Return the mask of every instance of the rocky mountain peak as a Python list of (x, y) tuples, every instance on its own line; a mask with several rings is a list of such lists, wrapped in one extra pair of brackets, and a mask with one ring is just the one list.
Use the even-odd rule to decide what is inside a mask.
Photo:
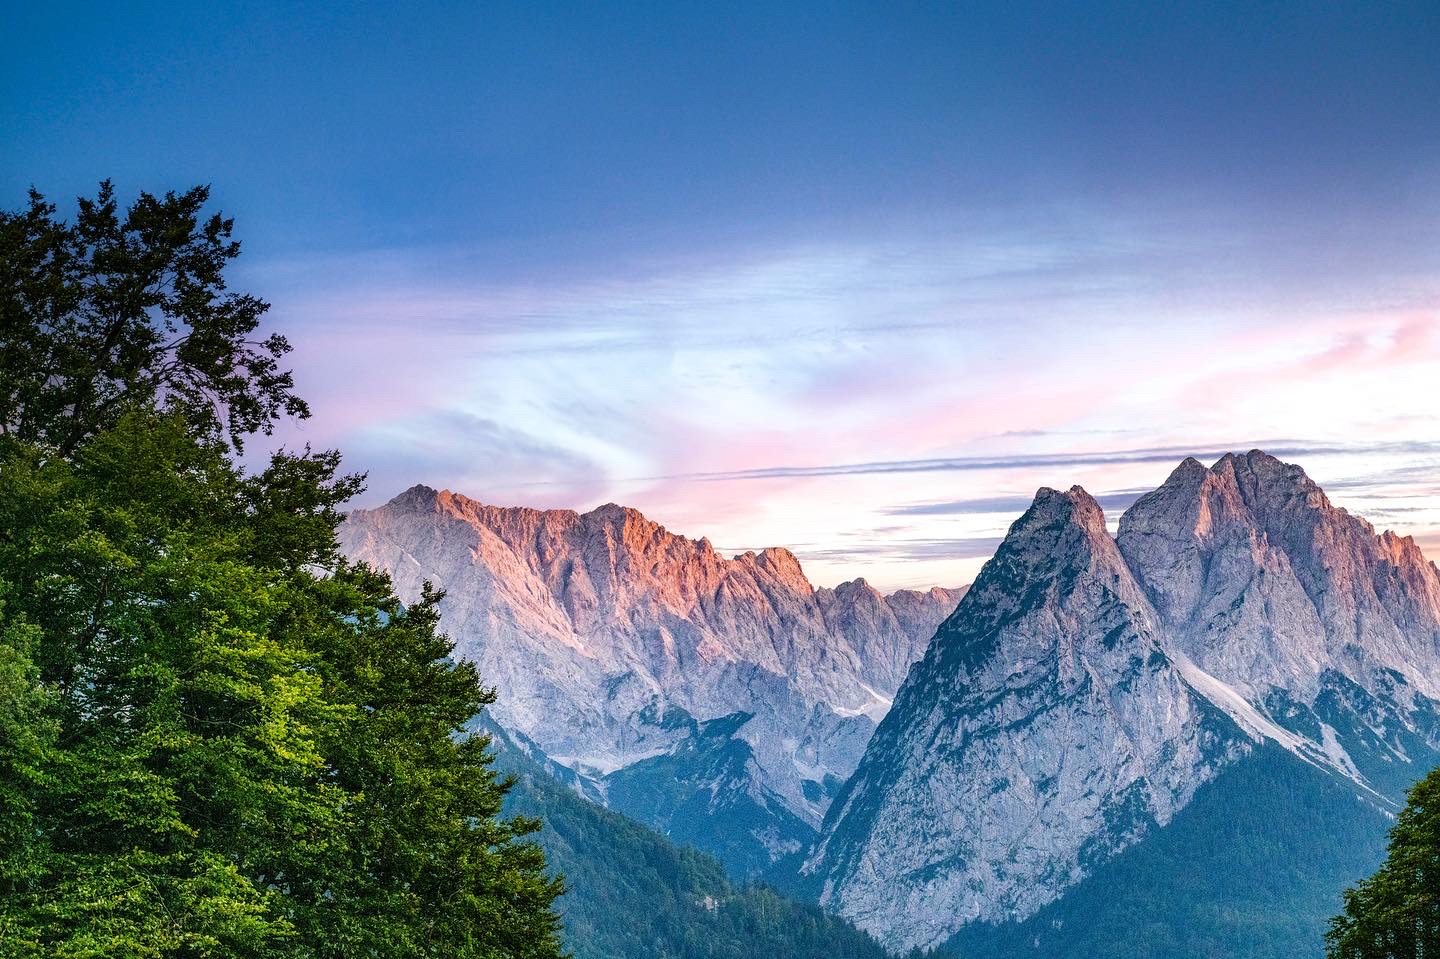
[(1243, 690), (1289, 689), (1307, 699), (1318, 694), (1323, 672), (1337, 672), (1370, 691), (1387, 682), (1386, 672), (1397, 671), (1422, 687), (1434, 688), (1435, 641), (1440, 634), (1440, 579), (1415, 545), (1392, 535), (1378, 537), (1368, 522), (1334, 506), (1304, 470), (1258, 450), (1227, 454), (1207, 470), (1188, 460), (1158, 489), (1140, 498), (1120, 519), (1118, 545), (1126, 563), (1183, 649), (1208, 671)]
[(417, 509), (422, 510), (433, 509), (441, 492), (424, 484), (416, 484), (392, 498), (387, 505), (399, 509)]
[(1074, 485), (1064, 492), (1047, 487), (1039, 488), (1027, 512), (1039, 517), (1051, 517), (1072, 522), (1082, 526), (1091, 526), (1097, 518), (1103, 530), (1103, 511), (1096, 500), (1082, 486)]
[(822, 881), (822, 901), (895, 947), (937, 945), (968, 923), (1024, 919), (1118, 851), (1168, 824), (1199, 787), (1263, 744), (1340, 780), (1372, 804), (1393, 803), (1414, 755), (1433, 755), (1440, 745), (1434, 717), (1440, 714), (1440, 578), (1411, 540), (1375, 530), (1332, 503), (1304, 471), (1260, 451), (1228, 454), (1209, 467), (1190, 457), (1121, 516), (1117, 538), (1107, 536), (1102, 510), (1083, 489), (1041, 489), (903, 684), (855, 774), (833, 806), (807, 870)]
[(1254, 449), (1244, 453), (1232, 452), (1224, 454), (1211, 468), (1212, 472), (1223, 474), (1230, 473), (1237, 477), (1242, 488), (1249, 491), (1261, 490), (1281, 494), (1297, 492), (1305, 494), (1320, 489), (1299, 465), (1287, 463), (1262, 450)]
[(862, 577), (841, 583), (834, 588), (835, 599), (839, 602), (847, 604), (863, 603), (872, 605), (883, 601), (884, 597), (877, 589), (870, 585), (866, 579)]
[(1037, 491), (1031, 505), (1011, 526), (992, 560), (985, 566), (970, 591), (968, 602), (973, 603), (982, 595), (995, 602), (998, 608), (1025, 601), (1025, 589), (1054, 581), (1068, 570), (1105, 568), (1115, 572), (1122, 567), (1114, 542), (1107, 532), (1103, 510), (1095, 499), (1079, 485), (1063, 492), (1046, 487)]
[(1426, 560), (1413, 536), (1396, 534), (1393, 530), (1386, 529), (1379, 537), (1380, 544), (1390, 562), (1398, 566), (1405, 565), (1422, 565)]
[(1064, 540), (1078, 538), (1087, 540), (1097, 536), (1106, 536), (1104, 513), (1099, 504), (1087, 491), (1077, 485), (1064, 492), (1047, 487), (1040, 488), (1036, 493), (1029, 508), (1013, 523), (1001, 548), (1008, 546), (1013, 551), (1045, 550), (1057, 547)]
[(642, 535), (664, 532), (664, 528), (650, 520), (637, 510), (614, 503), (606, 503), (578, 516), (587, 527), (603, 529), (607, 528), (623, 532), (632, 529)]
[(1078, 484), (1063, 492), (1047, 487), (1038, 490), (1029, 508), (1013, 524), (993, 557), (984, 567), (953, 615), (940, 627), (923, 667), (941, 673), (970, 674), (987, 662), (1005, 670), (1015, 657), (1046, 656), (1059, 649), (1071, 657), (1088, 618), (1134, 620), (1125, 630), (1146, 629), (1150, 609), (1107, 529), (1102, 507)]
[(753, 555), (756, 567), (771, 575), (777, 580), (790, 586), (798, 591), (808, 594), (814, 591), (805, 574), (797, 557), (787, 549), (780, 547), (768, 547)]
[(1206, 774), (1205, 755), (1230, 748), (1211, 722), (1212, 710), (1164, 655), (1148, 604), (1123, 561), (1097, 501), (1078, 485), (1065, 492), (1042, 487), (903, 685), (851, 782), (832, 808), (819, 849), (805, 866), (822, 884), (822, 901), (897, 948), (935, 946), (969, 921), (995, 921), (1032, 911), (1100, 859), (1171, 817)]

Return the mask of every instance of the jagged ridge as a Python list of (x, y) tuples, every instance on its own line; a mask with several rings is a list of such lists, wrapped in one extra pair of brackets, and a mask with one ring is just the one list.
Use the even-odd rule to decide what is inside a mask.
[[(635, 510), (611, 504), (586, 512), (491, 507), (451, 492), (416, 486), (376, 510), (355, 510), (339, 530), (344, 553), (391, 572), (401, 598), (413, 598), (427, 579), (446, 589), (441, 624), (501, 695), (492, 712), (500, 724), (531, 739), (553, 759), (592, 779), (603, 795), (606, 778), (642, 763), (675, 777), (674, 756), (685, 760), (686, 788), (715, 791), (706, 771), (720, 766), (695, 751), (715, 739), (699, 735), (700, 724), (739, 713), (749, 717), (732, 733), (740, 751), (727, 753), (728, 782), (739, 767), (755, 807), (777, 809), (774, 823), (757, 824), (748, 805), (741, 834), (752, 834), (750, 853), (728, 860), (752, 868), (757, 847), (767, 862), (798, 853), (808, 841), (840, 783), (850, 774), (909, 666), (920, 656), (935, 627), (955, 606), (961, 591), (901, 592), (887, 598), (860, 579), (832, 589), (814, 589), (790, 551), (773, 548), (724, 558), (706, 541), (670, 533)], [(678, 807), (627, 811), (653, 824), (672, 822)], [(699, 806), (670, 786), (666, 793), (683, 810)], [(631, 774), (618, 793), (659, 795), (636, 785)]]
[(1117, 540), (1107, 535), (1099, 506), (1082, 490), (1041, 490), (907, 680), (854, 775), (830, 810), (818, 849), (807, 865), (825, 903), (894, 946), (942, 943), (967, 923), (1022, 920), (1185, 807), (1196, 791), (1260, 742), (1273, 741), (1299, 761), (1346, 781), (1374, 808), (1397, 803), (1402, 785), (1440, 758), (1434, 698), (1440, 631), (1440, 575), (1409, 540), (1385, 534), (1332, 505), (1302, 471), (1257, 451), (1224, 457), (1209, 469), (1190, 459), (1124, 515)]

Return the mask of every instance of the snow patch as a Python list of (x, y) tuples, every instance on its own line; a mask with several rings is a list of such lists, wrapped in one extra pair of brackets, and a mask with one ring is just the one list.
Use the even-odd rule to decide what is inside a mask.
[(1310, 745), (1307, 740), (1281, 727), (1266, 717), (1233, 688), (1204, 670), (1177, 649), (1168, 653), (1181, 675), (1190, 686), (1232, 718), (1248, 734), (1257, 741), (1266, 738), (1273, 740), (1306, 761), (1311, 762), (1304, 747)]
[(605, 776), (620, 769), (645, 760), (666, 754), (667, 750), (662, 748), (620, 755), (608, 754), (577, 756), (563, 756), (551, 755), (547, 757), (554, 762), (587, 776)]
[(1323, 743), (1319, 744), (1282, 728), (1265, 716), (1232, 687), (1202, 669), (1182, 653), (1171, 652), (1171, 658), (1184, 679), (1199, 693), (1226, 713), (1254, 740), (1270, 739), (1314, 767), (1332, 769), (1374, 796), (1384, 799), (1365, 779), (1341, 745), (1335, 730), (1321, 722)]
[(870, 697), (870, 701), (858, 707), (845, 707), (831, 704), (830, 708), (835, 714), (845, 718), (851, 718), (863, 715), (869, 717), (878, 724), (890, 710), (893, 705), (893, 699), (884, 695), (862, 681), (858, 681), (859, 688)]
[(1322, 741), (1322, 749), (1331, 762), (1353, 780), (1362, 781), (1363, 777), (1348, 754), (1339, 741), (1336, 729), (1321, 721)]

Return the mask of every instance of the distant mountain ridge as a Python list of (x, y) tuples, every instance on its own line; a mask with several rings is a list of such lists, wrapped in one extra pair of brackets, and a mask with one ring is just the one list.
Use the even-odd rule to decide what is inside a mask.
[(503, 727), (524, 737), (585, 782), (582, 788), (658, 829), (718, 852), (739, 873), (759, 873), (808, 847), (833, 795), (854, 768), (901, 681), (964, 590), (901, 591), (886, 597), (860, 579), (832, 589), (814, 589), (790, 551), (772, 548), (724, 558), (708, 542), (674, 535), (634, 510), (609, 504), (588, 512), (491, 507), (454, 493), (416, 485), (379, 508), (349, 513), (338, 534), (345, 554), (390, 572), (402, 599), (413, 599), (425, 580), (443, 588), (442, 626), (501, 694), (491, 713)]
[[(1113, 859), (1135, 876), (1148, 869), (1149, 838), (1180, 818), (1203, 851), (1204, 829), (1219, 830), (1213, 801), (1201, 818), (1180, 815), (1198, 794), (1235, 797), (1242, 778), (1258, 811), (1284, 817), (1296, 782), (1339, 783), (1354, 800), (1349, 816), (1379, 849), (1387, 811), (1399, 807), (1405, 786), (1440, 761), (1440, 572), (1409, 539), (1383, 533), (1332, 504), (1302, 470), (1255, 450), (1206, 467), (1191, 458), (1123, 515), (1116, 538), (1108, 534), (1100, 506), (1083, 489), (1041, 490), (908, 677), (855, 773), (829, 811), (819, 845), (804, 867), (823, 903), (895, 948), (955, 942), (965, 954), (982, 955), (1007, 927), (1043, 913), (1068, 924), (1046, 954), (1112, 955), (1096, 944), (1123, 939), (1103, 924), (1113, 889), (1088, 900), (1085, 881)], [(1319, 919), (1333, 903), (1302, 896), (1298, 886), (1274, 891), (1315, 938), (1281, 947), (1277, 955), (1316, 955)], [(1173, 914), (1210, 916), (1209, 941), (1226, 940), (1225, 910), (1198, 900), (1175, 904)], [(1301, 852), (1321, 864), (1356, 861), (1355, 849), (1326, 853), (1322, 834)], [(1010, 937), (1013, 946), (1051, 937), (1048, 924)], [(1335, 903), (1347, 874), (1332, 876)], [(1089, 906), (1065, 907), (1071, 890)], [(1221, 859), (1199, 857), (1209, 868), (1224, 869)]]

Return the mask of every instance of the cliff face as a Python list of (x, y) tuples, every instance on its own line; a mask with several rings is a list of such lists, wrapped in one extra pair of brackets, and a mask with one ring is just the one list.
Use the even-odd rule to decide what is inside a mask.
[(1209, 469), (1190, 459), (1121, 518), (1118, 539), (1108, 536), (1099, 506), (1082, 489), (1041, 491), (907, 678), (851, 780), (834, 803), (806, 869), (822, 888), (822, 901), (893, 946), (939, 945), (970, 924), (1023, 921), (1079, 883), (1113, 855), (1166, 827), (1200, 790), (1264, 743), (1278, 757), (1347, 784), (1372, 810), (1396, 807), (1408, 782), (1440, 760), (1436, 681), (1440, 678), (1440, 574), (1413, 545), (1334, 507), (1302, 471), (1259, 452), (1227, 456)]
[(1334, 506), (1303, 471), (1257, 451), (1243, 456), (1227, 455), (1209, 470), (1191, 458), (1181, 465), (1162, 486), (1135, 503), (1122, 517), (1117, 543), (1169, 633), (1200, 666), (1250, 696), (1263, 698), (1270, 690), (1281, 690), (1311, 704), (1329, 679), (1343, 678), (1375, 693), (1397, 678), (1429, 698), (1440, 696), (1440, 577), (1412, 540), (1389, 532), (1377, 536), (1370, 524)]
[[(747, 867), (798, 852), (820, 821), (838, 784), (848, 777), (904, 676), (960, 596), (960, 591), (903, 592), (887, 598), (860, 580), (832, 590), (814, 590), (794, 556), (781, 548), (721, 557), (708, 542), (674, 535), (632, 509), (609, 504), (587, 513), (491, 507), (452, 493), (415, 486), (379, 509), (352, 512), (339, 532), (345, 554), (390, 572), (403, 599), (413, 599), (426, 579), (446, 590), (441, 621), (463, 657), (473, 660), (501, 696), (490, 712), (503, 726), (532, 740), (552, 758), (600, 784), (615, 775), (624, 796), (651, 795), (652, 809), (628, 810), (653, 823), (700, 815), (692, 794), (659, 796), (634, 782), (647, 769), (667, 778), (686, 777), (692, 793), (717, 790), (706, 770), (724, 767), (770, 816), (746, 810), (746, 827), (765, 854), (747, 853)], [(740, 714), (720, 740), (703, 724)], [(705, 751), (726, 749), (726, 762)]]

